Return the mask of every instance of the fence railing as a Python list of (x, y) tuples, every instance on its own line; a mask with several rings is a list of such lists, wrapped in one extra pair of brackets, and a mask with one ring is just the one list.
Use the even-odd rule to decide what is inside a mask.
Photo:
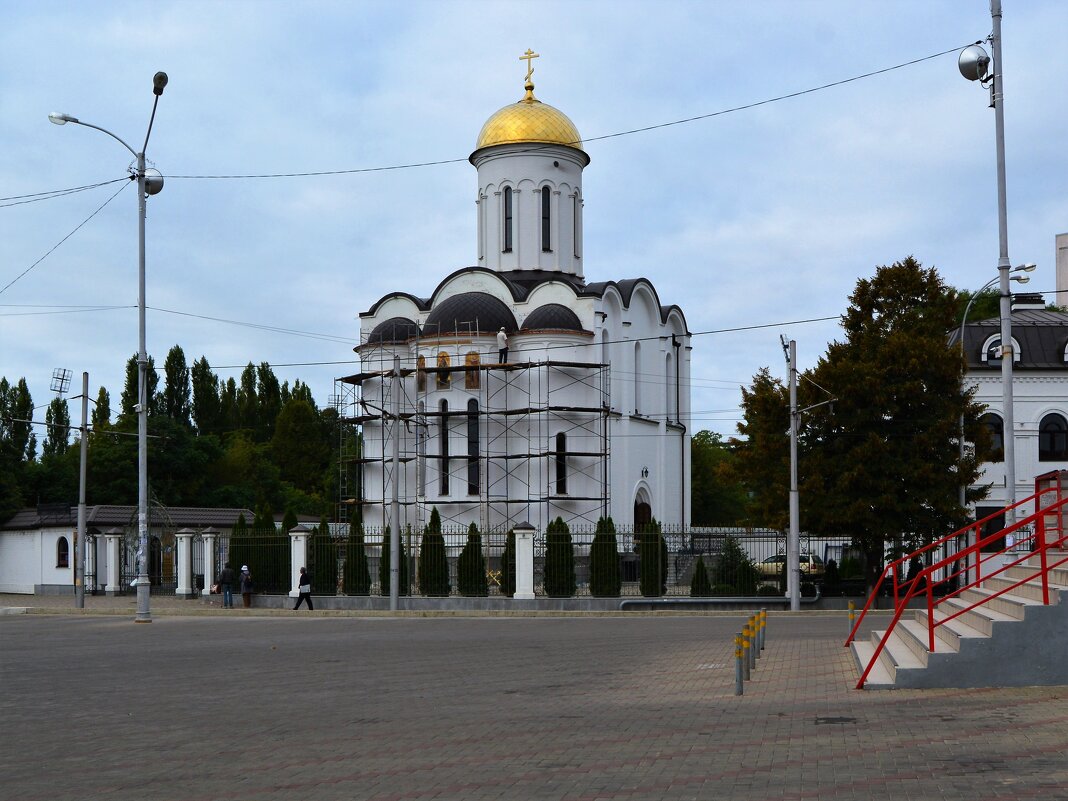
[[(552, 597), (779, 596), (785, 592), (785, 536), (782, 532), (745, 529), (698, 529), (648, 533), (620, 530), (607, 537), (589, 529), (560, 534), (538, 533), (534, 539), (534, 591), (537, 596)], [(314, 595), (390, 595), (390, 542), (380, 529), (366, 529), (358, 537), (335, 531), (331, 534), (314, 531), (308, 536), (305, 565), (290, 565), (290, 537), (282, 531), (249, 532), (220, 538), (217, 565), (229, 562), (235, 570), (248, 564), (257, 593), (288, 594), (293, 567), (308, 567)], [(510, 535), (494, 532), (472, 536), (457, 529), (432, 538), (404, 531), (400, 537), (400, 582), (402, 595), (491, 597), (510, 596), (515, 590), (514, 542), (509, 545)], [(849, 567), (853, 553), (848, 540), (802, 537), (802, 589), (814, 595), (816, 585), (850, 580)], [(856, 581), (860, 594), (860, 565), (856, 564)]]

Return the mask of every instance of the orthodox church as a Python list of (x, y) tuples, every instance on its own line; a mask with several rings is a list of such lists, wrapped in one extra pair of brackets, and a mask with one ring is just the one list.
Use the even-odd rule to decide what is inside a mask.
[(532, 60), (538, 56), (528, 50), (524, 97), (492, 114), (482, 127), (469, 160), (477, 172), (477, 263), (448, 273), (426, 298), (402, 289), (387, 294), (360, 315), (360, 373), (338, 380), (343, 419), (356, 426), (342, 489), (342, 503), (357, 508), (366, 526), (399, 525), (420, 532), (436, 506), (445, 525), (454, 528), (475, 522), (483, 532), (504, 531), (523, 521), (541, 531), (558, 516), (577, 528), (592, 527), (600, 516), (610, 516), (623, 527), (655, 519), (673, 527), (690, 523), (690, 336), (682, 309), (662, 303), (651, 281), (644, 277), (590, 282), (585, 278), (583, 172), (590, 162), (576, 127), (564, 113), (534, 97)]

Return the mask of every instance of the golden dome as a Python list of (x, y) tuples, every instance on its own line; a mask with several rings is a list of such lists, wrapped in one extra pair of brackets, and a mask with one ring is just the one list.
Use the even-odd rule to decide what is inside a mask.
[(516, 143), (540, 143), (564, 145), (583, 151), (581, 138), (577, 129), (570, 119), (561, 111), (536, 99), (533, 94), (533, 84), (528, 81), (524, 98), (497, 111), (483, 125), (477, 140), (476, 150), (489, 146)]

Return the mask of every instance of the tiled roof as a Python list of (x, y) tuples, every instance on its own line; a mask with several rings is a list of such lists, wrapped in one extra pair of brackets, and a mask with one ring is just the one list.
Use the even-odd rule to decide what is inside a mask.
[[(150, 510), (151, 524), (179, 528), (202, 528), (210, 526), (222, 529), (232, 527), (242, 513), (250, 524), (256, 515), (248, 509), (232, 508), (170, 507), (162, 508), (153, 506)], [(77, 524), (77, 506), (63, 507), (54, 504), (37, 508), (22, 509), (2, 524), (0, 530), (24, 530), (48, 527), (72, 526)], [(137, 506), (113, 505), (86, 506), (86, 526), (92, 528), (121, 527), (133, 524), (136, 517)]]
[[(1012, 336), (1020, 346), (1020, 361), (1014, 363), (1014, 370), (1067, 370), (1068, 366), (1064, 359), (1065, 349), (1068, 344), (1068, 313), (1034, 309), (1013, 310), (1011, 318)], [(989, 337), (1000, 335), (1000, 318), (990, 318), (965, 325), (964, 344), (969, 370), (1000, 370), (1000, 359), (982, 360), (982, 347)], [(949, 344), (959, 346), (959, 329), (950, 333)]]

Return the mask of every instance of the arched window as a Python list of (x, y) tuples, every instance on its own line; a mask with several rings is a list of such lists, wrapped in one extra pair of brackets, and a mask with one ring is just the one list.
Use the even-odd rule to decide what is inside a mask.
[(1004, 459), (1004, 439), (1003, 420), (999, 415), (991, 413), (985, 413), (980, 419), (980, 424), (987, 429), (991, 442), (991, 447), (990, 462), (1002, 462)]
[(673, 372), (673, 354), (667, 353), (665, 359), (665, 403), (666, 421), (670, 423), (678, 417), (675, 406), (676, 396), (676, 387)]
[(69, 568), (69, 543), (66, 537), (62, 536), (57, 539), (56, 562), (56, 568)]
[(439, 451), (440, 459), (439, 482), (439, 494), (446, 497), (449, 493), (449, 454), (448, 401), (443, 399), (440, 403), (439, 434)]
[(419, 400), (418, 407), (418, 418), (416, 422), (417, 456), (417, 484), (419, 496), (425, 496), (426, 470), (426, 447), (427, 435), (425, 411), (425, 403)]
[(555, 458), (556, 480), (556, 495), (564, 495), (567, 493), (567, 464), (566, 457), (567, 445), (565, 433), (557, 433), (555, 440)]
[(450, 366), (450, 357), (446, 352), (442, 351), (437, 355), (437, 366), (440, 370), (437, 374), (436, 384), (439, 389), (445, 389), (449, 387), (451, 383), (451, 374), (448, 369)]
[(426, 359), (424, 355), (419, 355), (417, 358), (417, 392), (426, 392)]
[(467, 436), (468, 440), (467, 447), (468, 456), (467, 473), (468, 495), (478, 495), (480, 487), (479, 438), (479, 416), (477, 400), (470, 399), (467, 406)]
[(642, 406), (642, 394), (641, 390), (642, 382), (642, 367), (641, 346), (641, 342), (635, 342), (634, 353), (633, 387), (634, 395), (634, 415), (640, 415)]
[(502, 206), (503, 204), (503, 252), (511, 252), (513, 245), (513, 192), (511, 187), (505, 187), (503, 191)]
[(551, 199), (552, 193), (548, 186), (542, 188), (541, 193), (541, 230), (542, 252), (551, 252)]
[(1039, 429), (1039, 461), (1061, 461), (1068, 460), (1068, 422), (1060, 413), (1052, 413), (1047, 415), (1042, 419)]
[(469, 351), (465, 357), (465, 366), (469, 368), (477, 368), (465, 370), (465, 389), (478, 389), (480, 385), (480, 371), (477, 369), (480, 364), (480, 354), (476, 351)]

